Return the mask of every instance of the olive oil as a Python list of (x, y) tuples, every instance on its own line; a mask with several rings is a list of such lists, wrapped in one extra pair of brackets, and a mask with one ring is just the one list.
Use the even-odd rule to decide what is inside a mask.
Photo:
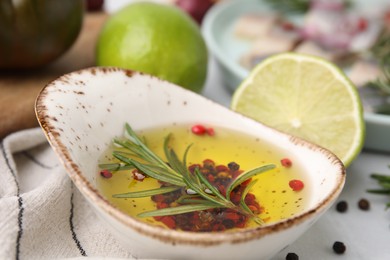
[[(250, 192), (254, 194), (263, 210), (260, 216), (267, 224), (277, 222), (284, 219), (292, 217), (302, 211), (308, 202), (310, 189), (307, 185), (300, 191), (294, 191), (288, 186), (291, 180), (300, 180), (304, 183), (307, 178), (297, 163), (289, 155), (288, 151), (278, 150), (265, 141), (258, 138), (225, 128), (219, 127), (212, 128), (211, 134), (198, 135), (193, 133), (190, 125), (182, 126), (173, 125), (159, 128), (140, 131), (137, 134), (144, 139), (147, 146), (155, 153), (165, 160), (163, 145), (166, 136), (171, 133), (170, 145), (181, 159), (186, 149), (191, 144), (187, 157), (187, 166), (194, 164), (200, 164), (206, 159), (211, 159), (217, 164), (226, 165), (232, 162), (239, 164), (240, 168), (245, 171), (267, 164), (275, 164), (276, 168), (256, 176), (257, 182)], [(98, 178), (98, 185), (104, 196), (114, 205), (128, 214), (134, 216), (146, 211), (155, 210), (156, 206), (150, 197), (142, 198), (113, 198), (113, 195), (118, 194), (148, 189), (159, 188), (160, 184), (152, 178), (147, 177), (141, 181), (134, 179), (132, 170), (114, 172), (112, 178)], [(99, 163), (105, 163), (114, 161), (111, 155), (113, 147), (109, 147), (102, 157)], [(161, 222), (156, 221), (152, 218), (140, 218), (143, 220), (157, 225), (164, 226)], [(281, 161), (286, 158), (293, 163), (287, 167)], [(255, 227), (259, 224), (249, 222), (249, 227)]]

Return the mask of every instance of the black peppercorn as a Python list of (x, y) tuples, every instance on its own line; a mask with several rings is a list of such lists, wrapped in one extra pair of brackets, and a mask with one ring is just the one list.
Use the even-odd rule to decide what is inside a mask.
[(370, 206), (369, 201), (366, 199), (360, 199), (358, 203), (358, 207), (362, 210), (366, 211), (369, 210)]
[(228, 168), (232, 171), (236, 171), (239, 170), (240, 166), (236, 163), (235, 162), (231, 162), (228, 164)]
[(286, 255), (286, 260), (299, 260), (299, 256), (296, 254), (291, 252)]
[(341, 201), (337, 203), (336, 206), (336, 210), (341, 213), (346, 212), (348, 208), (348, 205), (346, 201)]
[(344, 243), (337, 241), (335, 243), (334, 241), (333, 247), (333, 251), (337, 254), (342, 254), (346, 251), (346, 247)]

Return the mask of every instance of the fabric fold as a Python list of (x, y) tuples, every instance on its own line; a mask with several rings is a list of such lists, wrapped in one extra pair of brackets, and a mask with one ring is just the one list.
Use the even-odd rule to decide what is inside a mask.
[(55, 155), (40, 128), (35, 128), (18, 132), (7, 137), (0, 142), (0, 220), (0, 259), (48, 259), (77, 258), (87, 256), (100, 259), (108, 257), (113, 258), (132, 258), (131, 254), (123, 248), (105, 227), (104, 223), (97, 216), (82, 195), (73, 184)]

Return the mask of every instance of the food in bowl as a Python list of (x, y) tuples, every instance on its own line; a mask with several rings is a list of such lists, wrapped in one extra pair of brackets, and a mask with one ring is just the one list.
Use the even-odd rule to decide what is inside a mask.
[(365, 111), (383, 114), (390, 114), (390, 63), (389, 59), (390, 29), (390, 7), (385, 8), (380, 12), (375, 13), (365, 10), (359, 10), (347, 1), (332, 2), (320, 0), (315, 0), (301, 13), (292, 12), (284, 9), (276, 3), (272, 5), (271, 1), (264, 1), (265, 5), (269, 4), (274, 8), (272, 12), (266, 10), (246, 12), (236, 18), (233, 24), (232, 35), (237, 41), (245, 43), (248, 47), (240, 56), (237, 62), (249, 72), (259, 63), (268, 56), (283, 52), (294, 52), (308, 54), (321, 57), (336, 64), (345, 71), (353, 83), (358, 87), (364, 103)]
[[(99, 185), (103, 193), (111, 203), (130, 215), (151, 224), (184, 231), (201, 232), (223, 231), (241, 228), (256, 228), (266, 224), (275, 223), (295, 216), (305, 209), (310, 197), (310, 187), (304, 187), (306, 176), (299, 164), (293, 163), (293, 159), (288, 157), (286, 151), (281, 151), (264, 140), (222, 127), (196, 124), (192, 125), (171, 125), (140, 131), (139, 136), (127, 125), (127, 137), (117, 138), (103, 155), (98, 172)], [(107, 179), (107, 171), (112, 172)]]
[[(327, 150), (292, 136), (277, 131), (209, 100), (193, 92), (152, 76), (128, 70), (104, 68), (91, 68), (66, 74), (46, 86), (39, 95), (36, 102), (36, 112), (38, 120), (48, 140), (71, 179), (101, 219), (117, 239), (134, 257), (144, 258), (187, 259), (269, 259), (304, 233), (334, 202), (340, 193), (345, 182), (345, 168), (339, 159)], [(150, 129), (160, 128), (164, 126), (178, 126), (200, 124), (213, 129), (216, 137), (220, 127), (265, 141), (287, 158), (301, 169), (304, 185), (302, 192), (309, 192), (310, 196), (306, 197), (302, 210), (291, 217), (277, 222), (270, 222), (255, 228), (233, 229), (227, 232), (191, 232), (171, 229), (158, 225), (151, 224), (128, 214), (109, 200), (100, 185), (101, 177), (97, 172), (97, 165), (102, 161), (102, 155), (109, 147), (113, 138), (125, 136), (123, 130), (126, 121), (137, 134)], [(201, 128), (195, 127), (194, 132), (202, 132)], [(288, 160), (283, 160), (284, 164), (289, 165)]]

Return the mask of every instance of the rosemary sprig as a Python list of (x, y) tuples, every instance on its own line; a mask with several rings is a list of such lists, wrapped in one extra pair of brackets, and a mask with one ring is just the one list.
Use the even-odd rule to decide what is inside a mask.
[[(390, 99), (390, 63), (387, 65), (381, 65), (381, 77), (378, 78), (374, 81), (368, 82), (365, 87), (370, 87), (376, 90), (377, 92), (376, 94), (381, 97), (389, 97)], [(376, 113), (380, 114), (389, 115), (390, 115), (390, 104), (387, 100), (381, 103), (381, 104), (374, 107)]]
[[(370, 175), (371, 177), (372, 178), (378, 181), (378, 184), (383, 188), (381, 189), (373, 189), (367, 190), (367, 192), (375, 194), (388, 195), (390, 195), (390, 175), (386, 175), (378, 173), (374, 173)], [(390, 202), (386, 204), (387, 209), (388, 208), (390, 208)], [(390, 168), (390, 164), (388, 167)]]
[(390, 31), (387, 29), (383, 29), (380, 33), (378, 37), (373, 45), (370, 50), (371, 53), (381, 66), (390, 66)]
[[(387, 64), (381, 65), (382, 77), (373, 82), (374, 85), (381, 91), (386, 95), (390, 95), (390, 61), (389, 64)], [(390, 42), (389, 43), (390, 45)], [(390, 56), (390, 53), (389, 54)]]
[[(234, 204), (230, 199), (230, 193), (233, 189), (249, 179), (257, 175), (275, 168), (275, 165), (271, 164), (255, 168), (240, 175), (228, 185), (226, 195), (221, 194), (218, 189), (211, 184), (200, 171), (199, 168), (195, 168), (194, 173), (190, 172), (186, 164), (187, 155), (190, 149), (191, 145), (187, 147), (181, 161), (169, 144), (171, 135), (167, 136), (164, 141), (164, 150), (165, 156), (168, 162), (166, 162), (149, 149), (128, 124), (124, 126), (128, 136), (123, 140), (114, 139), (114, 143), (123, 149), (113, 151), (113, 156), (122, 163), (104, 164), (99, 165), (109, 168), (121, 170), (135, 168), (150, 177), (168, 184), (160, 188), (148, 190), (112, 195), (116, 198), (132, 198), (147, 197), (179, 190), (184, 192), (177, 201), (179, 206), (160, 209), (144, 212), (137, 216), (142, 217), (165, 216), (217, 208), (230, 208), (253, 219), (253, 220), (261, 225), (262, 221), (258, 216), (253, 213), (245, 203), (245, 197), (256, 181), (251, 181), (246, 188), (241, 197), (239, 205)], [(185, 192), (190, 190), (191, 193)]]
[[(390, 96), (390, 31), (384, 28), (377, 38), (375, 42), (368, 52), (375, 60), (380, 68), (381, 74), (376, 80), (367, 83), (366, 86), (376, 89), (378, 92), (377, 94), (381, 96)], [(374, 109), (376, 113), (390, 115), (390, 103), (385, 102)]]

